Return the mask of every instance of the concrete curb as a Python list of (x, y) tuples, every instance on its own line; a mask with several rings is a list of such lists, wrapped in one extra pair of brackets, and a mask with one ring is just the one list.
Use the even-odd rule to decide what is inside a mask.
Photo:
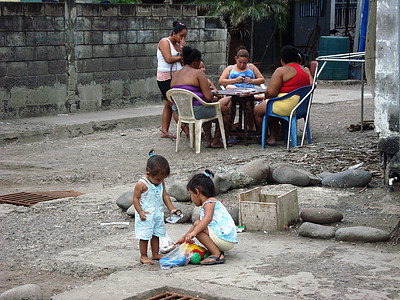
[(131, 108), (123, 110), (115, 110), (96, 112), (91, 112), (73, 115), (67, 117), (51, 116), (35, 118), (23, 119), (7, 122), (3, 129), (0, 133), (0, 145), (4, 145), (12, 143), (28, 143), (46, 140), (69, 138), (88, 135), (98, 132), (114, 130), (120, 130), (134, 128), (141, 128), (151, 126), (161, 126), (161, 121), (162, 105), (142, 108)]

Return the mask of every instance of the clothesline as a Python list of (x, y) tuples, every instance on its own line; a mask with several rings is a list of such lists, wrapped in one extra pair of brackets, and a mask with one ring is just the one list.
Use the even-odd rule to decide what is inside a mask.
[(365, 52), (357, 52), (353, 53), (346, 53), (320, 56), (315, 59), (318, 61), (323, 62), (322, 66), (317, 71), (316, 75), (316, 79), (317, 79), (328, 62), (352, 62), (361, 64), (361, 124), (360, 131), (363, 132), (363, 125), (364, 103), (364, 74), (365, 56)]

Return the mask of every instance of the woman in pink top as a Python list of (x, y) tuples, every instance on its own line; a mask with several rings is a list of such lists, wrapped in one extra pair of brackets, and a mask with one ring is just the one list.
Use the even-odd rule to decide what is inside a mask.
[[(276, 69), (271, 78), (265, 93), (265, 99), (269, 99), (285, 95), (298, 88), (312, 84), (313, 79), (310, 73), (302, 67), (299, 63), (302, 59), (301, 55), (295, 47), (291, 46), (284, 46), (281, 51), (281, 62), (282, 66)], [(273, 112), (278, 115), (284, 116), (288, 116), (293, 108), (296, 106), (299, 100), (299, 96), (296, 95), (284, 100), (275, 102), (273, 105)], [(266, 141), (268, 145), (276, 145), (276, 137), (280, 130), (280, 124), (278, 118), (268, 118), (268, 123), (270, 134)], [(256, 125), (258, 130), (261, 130), (262, 122), (266, 109), (266, 100), (256, 106), (254, 110)]]
[[(157, 83), (164, 98), (164, 107), (162, 115), (162, 119), (161, 138), (165, 138), (176, 139), (175, 135), (168, 133), (172, 115), (174, 115), (175, 122), (179, 120), (176, 115), (172, 110), (172, 103), (169, 102), (166, 97), (166, 92), (170, 89), (171, 79), (174, 73), (182, 68), (182, 49), (185, 45), (185, 38), (187, 34), (187, 27), (183, 24), (174, 20), (173, 25), (174, 27), (171, 36), (161, 39), (158, 44), (157, 49), (157, 59), (158, 63), (157, 68)], [(184, 125), (183, 129), (188, 136), (188, 127)]]

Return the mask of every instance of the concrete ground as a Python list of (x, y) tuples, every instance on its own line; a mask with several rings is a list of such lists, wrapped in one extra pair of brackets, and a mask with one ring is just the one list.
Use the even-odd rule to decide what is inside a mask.
[[(59, 138), (74, 137), (93, 133), (97, 131), (104, 131), (114, 129), (119, 129), (140, 127), (144, 127), (148, 125), (155, 125), (158, 119), (154, 117), (162, 114), (163, 105), (153, 105), (144, 107), (128, 107), (128, 108), (71, 114), (61, 114), (50, 116), (8, 120), (4, 120), (0, 121), (0, 145), (9, 143), (22, 142), (31, 142), (48, 139)], [(315, 103), (329, 103), (356, 100), (360, 100), (361, 90), (353, 88), (342, 89), (337, 87), (318, 87), (315, 91), (313, 101)], [(365, 101), (372, 98), (371, 92), (366, 88), (364, 95)]]
[[(373, 244), (359, 244), (303, 238), (289, 233), (249, 232), (239, 233), (239, 244), (231, 251), (226, 254), (226, 264), (209, 266), (189, 265), (161, 271), (157, 262), (154, 266), (142, 266), (136, 261), (132, 262), (132, 258), (137, 256), (138, 249), (126, 250), (126, 245), (131, 245), (136, 242), (131, 232), (127, 232), (124, 236), (110, 237), (108, 248), (92, 246), (64, 253), (58, 258), (71, 262), (84, 262), (103, 267), (125, 266), (127, 270), (114, 273), (105, 279), (99, 280), (53, 297), (54, 300), (113, 299), (145, 299), (166, 290), (207, 299), (398, 299), (400, 282), (400, 256), (398, 251), (384, 250)], [(167, 232), (176, 241), (191, 225), (167, 224)], [(316, 276), (316, 270), (324, 269), (323, 275)], [(368, 275), (361, 275), (359, 270), (369, 270)], [(376, 278), (373, 283), (366, 283), (372, 278)], [(384, 280), (389, 286), (383, 287)]]
[[(165, 290), (210, 299), (400, 299), (400, 255), (397, 247), (380, 243), (370, 244), (338, 242), (334, 240), (322, 240), (300, 237), (292, 230), (281, 232), (247, 232), (239, 233), (239, 244), (231, 251), (226, 254), (226, 263), (212, 266), (189, 265), (162, 271), (157, 261), (154, 266), (141, 265), (138, 261), (139, 255), (138, 243), (133, 234), (132, 221), (128, 228), (122, 229), (119, 234), (106, 236), (92, 242), (88, 246), (61, 251), (54, 259), (73, 265), (85, 264), (104, 269), (118, 270), (106, 277), (72, 289), (51, 298), (56, 300), (67, 299), (145, 299)], [(144, 126), (158, 122), (163, 106), (140, 107), (115, 110), (4, 121), (0, 122), (0, 144), (85, 135), (98, 131), (116, 128), (128, 128)], [(360, 90), (336, 87), (320, 87), (315, 91), (314, 103), (327, 103), (360, 99)], [(303, 198), (313, 193), (313, 199), (333, 199), (336, 194), (327, 195), (327, 191), (319, 187), (302, 189)], [(188, 229), (190, 224), (167, 224), (167, 232), (175, 241)], [(82, 209), (94, 210), (101, 204), (94, 193), (83, 197)], [(372, 95), (367, 90), (365, 94), (366, 99), (371, 99)], [(344, 190), (336, 193), (344, 195)], [(359, 193), (354, 190), (354, 198)], [(300, 202), (305, 200), (298, 196)]]

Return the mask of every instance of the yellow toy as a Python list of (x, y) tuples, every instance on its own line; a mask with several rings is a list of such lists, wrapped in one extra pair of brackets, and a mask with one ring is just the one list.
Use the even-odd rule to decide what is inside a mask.
[(199, 264), (201, 260), (202, 260), (208, 257), (209, 255), (207, 249), (201, 246), (197, 245), (192, 242), (193, 243), (185, 243), (186, 247), (185, 251), (190, 259), (190, 262), (193, 264)]

